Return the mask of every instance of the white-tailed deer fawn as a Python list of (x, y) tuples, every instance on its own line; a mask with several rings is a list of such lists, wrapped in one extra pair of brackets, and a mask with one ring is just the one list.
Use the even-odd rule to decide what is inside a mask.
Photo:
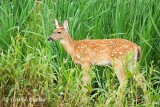
[[(114, 69), (118, 78), (120, 85), (121, 86), (126, 78), (124, 71), (124, 67), (126, 60), (126, 59), (129, 54), (127, 53), (131, 53), (132, 55), (130, 59), (128, 64), (131, 66), (132, 70), (134, 69), (136, 63), (140, 58), (140, 47), (134, 43), (124, 39), (116, 39), (96, 40), (82, 40), (76, 41), (72, 39), (68, 32), (68, 23), (67, 19), (64, 23), (64, 26), (62, 26), (55, 18), (55, 22), (56, 28), (53, 33), (48, 39), (50, 41), (60, 40), (60, 42), (63, 46), (66, 51), (72, 58), (75, 63), (81, 65), (81, 66), (83, 70), (82, 84), (86, 86), (87, 82), (89, 79), (88, 69), (89, 69), (91, 65), (98, 65), (100, 66), (111, 65)], [(144, 78), (139, 72), (138, 70), (137, 70), (134, 77), (138, 83), (139, 83), (143, 90), (145, 90), (144, 83), (143, 85)]]

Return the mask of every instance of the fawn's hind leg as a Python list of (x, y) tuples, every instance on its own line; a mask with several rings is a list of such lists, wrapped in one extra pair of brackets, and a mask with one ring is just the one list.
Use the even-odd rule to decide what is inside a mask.
[[(116, 60), (118, 61), (114, 61), (112, 65), (115, 73), (116, 73), (116, 75), (118, 79), (120, 85), (119, 86), (116, 94), (115, 105), (113, 106), (118, 107), (123, 107), (124, 106), (123, 103), (124, 105), (123, 101), (124, 103), (125, 92), (127, 84), (127, 81), (125, 73), (124, 73), (122, 61)], [(109, 106), (108, 105), (110, 101), (108, 100), (106, 100), (105, 105), (105, 106)]]
[(141, 87), (143, 91), (144, 95), (145, 103), (146, 101), (146, 103), (148, 107), (149, 103), (147, 92), (147, 86), (146, 85), (144, 76), (138, 71), (137, 70), (135, 77), (134, 78), (138, 83)]
[(148, 102), (148, 96), (146, 95), (147, 89), (144, 76), (140, 73), (137, 67), (138, 67), (137, 62), (133, 62), (135, 63), (130, 63), (129, 68), (130, 71), (133, 72), (134, 72), (134, 76), (133, 76), (136, 81), (140, 86), (142, 89), (144, 94), (145, 102)]
[(121, 61), (117, 61), (113, 64), (115, 65), (113, 66), (116, 73), (116, 75), (119, 81), (120, 85), (118, 89), (118, 91), (124, 92), (122, 91), (125, 90), (127, 82), (126, 77), (126, 76), (123, 69), (123, 65)]
[(125, 91), (127, 86), (127, 82), (128, 82), (126, 78), (126, 76), (123, 69), (123, 63), (120, 61), (115, 61), (113, 66), (115, 71), (120, 84), (120, 87), (119, 85), (117, 93), (117, 97), (116, 106), (117, 104), (123, 106), (123, 102), (125, 95)]
[(138, 83), (141, 87), (144, 93), (145, 94), (147, 90), (146, 84), (145, 83), (145, 79), (143, 75), (138, 71), (137, 71), (135, 76), (134, 77), (134, 78)]
[(134, 76), (134, 78), (138, 83), (142, 89), (144, 93), (144, 95), (147, 90), (145, 82), (145, 79), (143, 75), (139, 72), (138, 67), (138, 63), (135, 61), (131, 62), (130, 62), (128, 66), (129, 66), (129, 71), (132, 72), (133, 72)]

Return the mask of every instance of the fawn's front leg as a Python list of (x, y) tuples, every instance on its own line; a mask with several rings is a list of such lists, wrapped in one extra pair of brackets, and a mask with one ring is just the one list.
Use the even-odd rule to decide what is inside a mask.
[(82, 83), (83, 86), (87, 86), (86, 85), (91, 83), (90, 74), (89, 76), (90, 72), (89, 74), (90, 70), (89, 72), (90, 66), (90, 64), (83, 64), (81, 65), (83, 70)]
[(88, 94), (89, 94), (88, 91), (89, 93), (88, 86), (90, 86), (91, 82), (90, 75), (90, 65), (88, 64), (82, 64), (81, 66), (83, 70), (82, 73), (83, 71), (82, 80), (82, 91), (83, 89), (82, 101), (83, 103), (87, 103), (89, 101), (89, 97)]

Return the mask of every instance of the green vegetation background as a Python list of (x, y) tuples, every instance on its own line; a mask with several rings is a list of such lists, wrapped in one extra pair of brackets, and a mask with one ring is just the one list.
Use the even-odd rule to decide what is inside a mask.
[[(12, 106), (36, 106), (37, 104), (40, 106), (64, 106), (68, 107), (81, 106), (98, 106), (103, 107), (107, 99), (110, 101), (108, 106), (112, 107), (115, 102), (116, 92), (118, 85), (117, 79), (114, 72), (108, 67), (93, 67), (92, 78), (93, 78), (92, 87), (87, 87), (90, 91), (90, 96), (85, 100), (83, 100), (83, 92), (81, 84), (81, 79), (82, 73), (80, 67), (75, 65), (74, 64), (69, 56), (68, 56), (59, 42), (50, 43), (46, 40), (52, 33), (55, 28), (54, 21), (55, 17), (62, 23), (66, 18), (69, 22), (69, 32), (75, 40), (79, 40), (88, 38), (91, 39), (95, 39), (122, 38), (130, 40), (141, 46), (142, 55), (139, 68), (141, 73), (145, 76), (148, 89), (149, 102), (143, 102), (143, 94), (139, 91), (140, 89), (136, 83), (131, 79), (132, 75), (128, 77), (130, 81), (126, 90), (126, 96), (123, 100), (126, 107), (131, 106), (145, 106), (149, 104), (148, 106), (155, 107), (160, 106), (160, 30), (160, 4), (159, 0), (41, 0), (38, 2), (34, 0), (0, 0), (0, 105), (5, 107)], [(34, 98), (41, 98), (37, 101), (33, 101)]]

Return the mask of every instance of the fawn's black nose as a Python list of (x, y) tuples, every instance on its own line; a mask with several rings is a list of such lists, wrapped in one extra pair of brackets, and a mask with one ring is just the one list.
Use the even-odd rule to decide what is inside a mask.
[(53, 38), (49, 37), (48, 40), (49, 41), (53, 41)]

